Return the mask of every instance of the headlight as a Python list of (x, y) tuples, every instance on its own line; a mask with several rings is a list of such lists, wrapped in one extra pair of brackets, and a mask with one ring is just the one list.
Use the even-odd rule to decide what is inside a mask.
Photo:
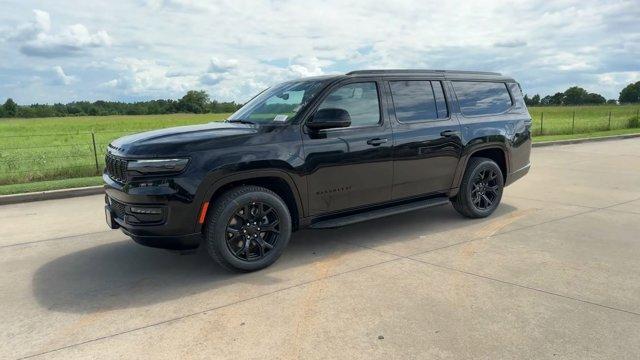
[(141, 160), (130, 160), (127, 166), (127, 170), (147, 174), (170, 173), (179, 172), (185, 169), (190, 159), (143, 159)]

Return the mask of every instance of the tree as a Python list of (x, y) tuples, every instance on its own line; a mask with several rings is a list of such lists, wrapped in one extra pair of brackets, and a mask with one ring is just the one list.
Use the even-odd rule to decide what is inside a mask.
[(202, 113), (207, 112), (207, 107), (209, 103), (209, 95), (203, 90), (197, 91), (191, 90), (184, 96), (179, 100), (178, 109), (183, 112)]
[(603, 104), (607, 101), (606, 100), (602, 95), (595, 93), (588, 93), (586, 97), (584, 99), (583, 104)]
[(583, 88), (576, 86), (574, 86), (567, 89), (564, 94), (563, 104), (568, 105), (579, 105), (584, 104), (588, 96), (588, 92)]
[(14, 117), (17, 115), (18, 111), (18, 106), (12, 98), (8, 98), (2, 107), (3, 109), (3, 116), (8, 117)]
[(636, 82), (637, 83), (632, 83), (627, 86), (621, 91), (618, 99), (620, 104), (629, 103), (640, 103), (640, 81)]
[(540, 105), (540, 95), (536, 94), (531, 99), (532, 106), (535, 106)]
[(560, 92), (558, 92), (553, 95), (554, 96), (548, 96), (549, 99), (547, 105), (557, 105), (557, 106), (565, 104), (564, 103), (564, 97), (565, 97), (564, 93)]
[(527, 106), (531, 106), (532, 105), (531, 100), (526, 93), (524, 96), (524, 101)]

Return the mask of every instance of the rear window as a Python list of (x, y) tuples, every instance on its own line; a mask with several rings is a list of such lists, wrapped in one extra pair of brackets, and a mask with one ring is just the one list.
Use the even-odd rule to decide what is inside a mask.
[(460, 107), (462, 114), (468, 116), (489, 115), (502, 113), (508, 110), (513, 105), (505, 83), (487, 82), (469, 82), (453, 81), (453, 85)]
[(390, 85), (392, 97), (395, 109), (396, 117), (399, 121), (405, 123), (431, 120), (448, 117), (448, 112), (442, 88), (441, 82), (437, 81), (390, 81)]

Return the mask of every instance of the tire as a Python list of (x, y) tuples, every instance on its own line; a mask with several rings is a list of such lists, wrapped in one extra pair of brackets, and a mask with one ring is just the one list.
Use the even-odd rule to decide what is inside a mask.
[(483, 218), (492, 214), (499, 205), (503, 193), (504, 181), (503, 175), (499, 166), (491, 159), (479, 157), (474, 157), (469, 160), (465, 173), (462, 180), (458, 194), (451, 200), (453, 205), (457, 212), (466, 217), (473, 218)]
[(204, 238), (208, 253), (218, 264), (229, 270), (247, 272), (259, 270), (271, 265), (281, 256), (291, 237), (292, 223), (290, 213), (284, 201), (275, 193), (263, 187), (245, 185), (231, 189), (216, 199), (214, 207), (208, 212)]

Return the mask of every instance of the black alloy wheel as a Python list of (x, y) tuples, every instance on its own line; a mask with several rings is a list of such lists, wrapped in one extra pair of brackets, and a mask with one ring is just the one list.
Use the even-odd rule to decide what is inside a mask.
[(481, 169), (472, 181), (472, 185), (471, 196), (473, 205), (478, 209), (484, 211), (491, 208), (498, 197), (499, 186), (498, 181), (498, 173), (493, 169)]
[(219, 264), (228, 270), (241, 271), (254, 271), (267, 267), (276, 261), (282, 254), (290, 239), (292, 230), (292, 219), (287, 205), (278, 194), (266, 188), (253, 185), (239, 185), (212, 199), (213, 205), (207, 214), (204, 240), (207, 250), (212, 258)]
[(262, 202), (251, 202), (239, 206), (228, 221), (226, 229), (226, 244), (233, 255), (237, 258), (244, 261), (255, 261), (264, 258), (277, 244), (280, 234), (280, 220), (278, 215), (274, 208)]
[(461, 215), (471, 218), (482, 218), (491, 215), (497, 208), (501, 200), (504, 184), (504, 176), (501, 169), (495, 161), (489, 158), (477, 157), (472, 157), (467, 164), (466, 170), (456, 195), (451, 200), (454, 207)]

